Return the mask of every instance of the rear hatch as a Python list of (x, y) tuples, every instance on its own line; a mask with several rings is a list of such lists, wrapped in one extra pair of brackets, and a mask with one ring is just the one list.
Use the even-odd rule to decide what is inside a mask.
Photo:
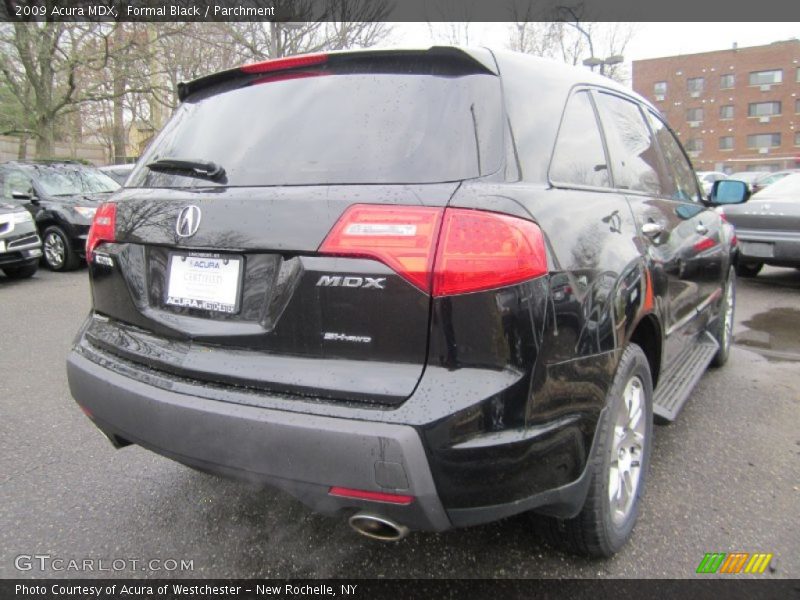
[[(430, 312), (429, 275), (443, 209), (461, 181), (490, 175), (500, 169), (503, 153), (501, 92), (489, 55), (434, 48), (423, 52), (365, 52), (273, 61), (219, 74), (181, 87), (183, 103), (137, 165), (125, 189), (116, 195), (112, 232), (96, 249), (90, 265), (95, 313), (86, 334), (91, 344), (155, 369), (203, 381), (334, 400), (397, 404), (412, 394), (426, 363)], [(190, 160), (185, 164), (164, 166), (164, 159)], [(209, 176), (209, 163), (221, 169)]]

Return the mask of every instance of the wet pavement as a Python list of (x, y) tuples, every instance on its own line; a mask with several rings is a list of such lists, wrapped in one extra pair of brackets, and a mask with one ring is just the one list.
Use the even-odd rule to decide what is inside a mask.
[[(800, 577), (800, 369), (795, 361), (800, 351), (800, 271), (767, 268), (756, 279), (739, 281), (734, 347), (727, 367), (706, 372), (675, 424), (656, 428), (651, 468), (640, 519), (630, 543), (614, 559), (599, 561), (580, 559), (548, 547), (536, 535), (529, 518), (522, 516), (483, 526), (439, 534), (414, 533), (398, 544), (385, 545), (356, 536), (343, 521), (315, 515), (287, 495), (199, 473), (134, 446), (115, 452), (70, 399), (63, 363), (71, 342), (90, 305), (86, 270), (65, 274), (41, 272), (31, 281), (10, 282), (0, 276), (0, 553), (0, 577), (115, 576), (226, 577), (692, 577), (705, 552), (773, 552), (772, 569), (760, 577)], [(120, 572), (21, 571), (14, 567), (18, 556), (38, 553), (66, 559), (192, 561), (192, 570), (166, 571), (156, 563), (127, 567)]]

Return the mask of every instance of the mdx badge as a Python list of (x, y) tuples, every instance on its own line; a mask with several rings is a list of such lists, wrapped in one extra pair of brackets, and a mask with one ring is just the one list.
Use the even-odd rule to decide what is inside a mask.
[(322, 275), (315, 286), (328, 287), (342, 287), (353, 288), (376, 289), (385, 289), (386, 278), (382, 277), (378, 278), (355, 276), (338, 276)]
[(201, 219), (201, 212), (198, 206), (190, 205), (181, 209), (178, 215), (176, 223), (176, 234), (180, 237), (189, 237), (195, 234), (198, 230)]

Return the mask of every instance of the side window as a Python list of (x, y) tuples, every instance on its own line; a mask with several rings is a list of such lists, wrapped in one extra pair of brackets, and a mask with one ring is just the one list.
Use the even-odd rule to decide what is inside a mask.
[(655, 143), (637, 104), (619, 97), (601, 92), (595, 95), (608, 146), (614, 183), (617, 188), (640, 191), (655, 195), (663, 195), (659, 172), (659, 159)]
[(17, 192), (30, 193), (32, 189), (32, 184), (29, 178), (23, 173), (17, 170), (6, 170), (0, 177), (2, 177), (2, 196), (7, 199), (12, 199), (12, 193)]
[(550, 169), (550, 178), (553, 182), (598, 187), (610, 187), (609, 173), (601, 136), (592, 104), (587, 92), (583, 91), (572, 95), (568, 101), (559, 131)]
[(673, 198), (688, 201), (697, 201), (698, 193), (696, 177), (692, 168), (675, 137), (660, 118), (648, 111), (648, 116), (657, 141), (669, 171), (670, 179), (670, 189), (667, 194)]

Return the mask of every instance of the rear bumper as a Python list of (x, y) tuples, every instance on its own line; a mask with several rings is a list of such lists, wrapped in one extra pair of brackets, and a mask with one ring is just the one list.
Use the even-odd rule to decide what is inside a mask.
[[(180, 462), (207, 470), (277, 487), (288, 492), (317, 512), (330, 515), (354, 513), (362, 509), (381, 514), (413, 529), (439, 531), (451, 526), (437, 494), (421, 441), (415, 429), (409, 426), (301, 414), (222, 402), (171, 392), (119, 375), (73, 352), (67, 362), (70, 390), (80, 405), (90, 413), (95, 425), (109, 437), (125, 439)], [(415, 496), (412, 504), (402, 505), (335, 497), (327, 494), (332, 486)]]
[(779, 266), (800, 266), (800, 234), (793, 232), (747, 230), (737, 230), (737, 237), (739, 241), (739, 260), (748, 263), (762, 262), (768, 264)]
[[(131, 442), (190, 466), (283, 489), (317, 512), (345, 517), (360, 510), (388, 518), (412, 529), (433, 531), (485, 523), (533, 509), (560, 517), (573, 517), (583, 505), (588, 487), (588, 468), (596, 447), (595, 433), (605, 413), (603, 375), (609, 368), (612, 356), (604, 354), (547, 366), (548, 382), (538, 388), (541, 407), (551, 416), (523, 428), (486, 431), (473, 426), (487, 415), (489, 424), (498, 424), (498, 402), (528, 394), (528, 381), (517, 372), (465, 368), (453, 370), (429, 366), (411, 399), (396, 408), (356, 405), (214, 383), (204, 383), (130, 360), (92, 342), (87, 330), (96, 316), (89, 316), (68, 359), (68, 378), (72, 394), (102, 431), (118, 446)], [(336, 497), (328, 494), (332, 486), (413, 496), (409, 506)]]

